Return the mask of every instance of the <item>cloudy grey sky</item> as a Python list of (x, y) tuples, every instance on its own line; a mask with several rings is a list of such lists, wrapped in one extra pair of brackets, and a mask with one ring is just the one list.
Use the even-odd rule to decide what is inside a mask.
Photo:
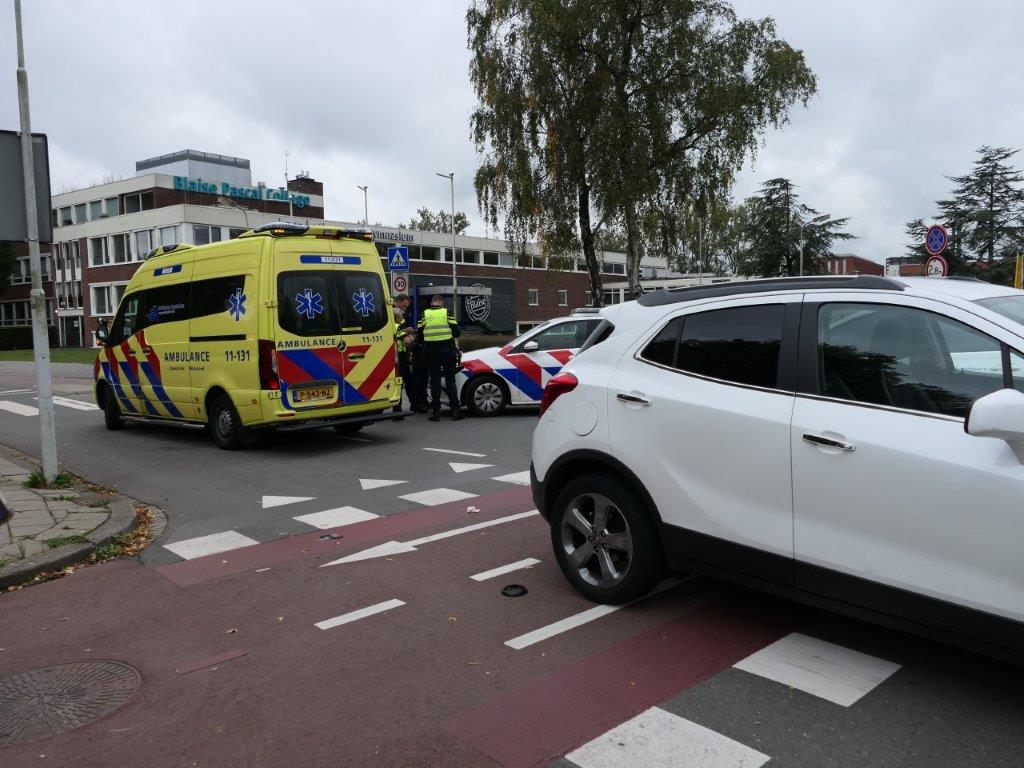
[[(110, 174), (132, 176), (135, 160), (187, 148), (250, 158), (255, 179), (281, 184), (285, 147), (291, 150), (290, 171), (306, 170), (325, 183), (328, 217), (355, 220), (362, 217), (362, 183), (370, 186), (370, 219), (392, 225), (408, 219), (419, 205), (448, 206), (448, 187), (434, 172), (455, 170), (457, 205), (470, 213), (473, 234), (483, 234), (470, 183), (477, 162), (468, 134), (468, 116), (475, 102), (468, 78), (463, 1), (236, 0), (91, 0), (23, 0), (34, 129), (49, 134), (53, 190), (97, 182)], [(780, 36), (804, 51), (819, 80), (819, 94), (782, 130), (768, 135), (757, 159), (741, 176), (736, 194), (747, 195), (764, 179), (785, 174), (800, 186), (805, 202), (833, 214), (851, 216), (851, 250), (878, 261), (901, 251), (903, 221), (931, 213), (931, 202), (948, 190), (943, 175), (964, 172), (979, 144), (1024, 146), (1023, 48), (1017, 39), (1024, 22), (1024, 3), (1007, 0), (735, 0), (740, 15), (775, 17)], [(11, 0), (0, 0), (0, 74), (0, 128), (17, 128), (13, 15)]]

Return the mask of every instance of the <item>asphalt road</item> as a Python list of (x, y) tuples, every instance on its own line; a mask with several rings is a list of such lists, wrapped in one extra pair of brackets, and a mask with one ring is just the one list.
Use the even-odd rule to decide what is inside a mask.
[[(239, 452), (219, 452), (200, 431), (146, 426), (107, 434), (99, 412), (67, 404), (57, 409), (62, 461), (71, 470), (167, 509), (169, 531), (141, 559), (123, 559), (77, 571), (75, 575), (0, 596), (0, 761), (3, 765), (302, 766), (665, 766), (691, 768), (782, 766), (1020, 766), (1024, 747), (1024, 670), (962, 651), (706, 580), (680, 577), (634, 605), (611, 609), (592, 605), (571, 590), (553, 563), (549, 533), (522, 483), (535, 414), (430, 425), (423, 418), (366, 429), (365, 442), (340, 439), (331, 432), (306, 433)], [(74, 731), (3, 746), (12, 722), (27, 714), (35, 736), (62, 718), (41, 716), (51, 693), (28, 694), (8, 677), (53, 664), (111, 660), (138, 670), (138, 688), (121, 708)], [(32, 394), (25, 373), (0, 362), (0, 441), (33, 454), (38, 441)], [(87, 404), (88, 380), (65, 368), (56, 384), (61, 397)], [(314, 497), (264, 508), (264, 496)], [(522, 597), (504, 597), (501, 587), (514, 583), (528, 588)], [(360, 480), (396, 481), (365, 489)], [(73, 697), (94, 690), (75, 686)]]

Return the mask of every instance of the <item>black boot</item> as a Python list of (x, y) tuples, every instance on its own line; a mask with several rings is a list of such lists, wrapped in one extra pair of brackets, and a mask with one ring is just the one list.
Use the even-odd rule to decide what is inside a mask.
[(428, 419), (429, 421), (434, 422), (438, 422), (440, 417), (438, 409), (433, 409)]
[(456, 408), (451, 410), (450, 417), (452, 421), (458, 421), (463, 419), (464, 417), (460, 410), (461, 409)]

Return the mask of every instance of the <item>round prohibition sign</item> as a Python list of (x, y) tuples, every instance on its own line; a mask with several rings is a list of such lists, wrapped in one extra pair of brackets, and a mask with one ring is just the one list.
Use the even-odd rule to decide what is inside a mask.
[(938, 224), (933, 224), (927, 231), (925, 238), (925, 247), (928, 253), (933, 256), (938, 256), (944, 251), (948, 243), (948, 235), (944, 227)]
[(408, 290), (408, 279), (405, 275), (399, 274), (394, 274), (392, 278), (392, 285), (393, 293), (406, 293)]
[(932, 255), (925, 263), (925, 275), (929, 277), (946, 277), (949, 272), (948, 262), (942, 255)]

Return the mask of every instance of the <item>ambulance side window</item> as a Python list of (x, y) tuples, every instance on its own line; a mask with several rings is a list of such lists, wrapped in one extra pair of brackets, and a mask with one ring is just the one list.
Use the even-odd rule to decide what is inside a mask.
[(377, 274), (367, 273), (338, 271), (334, 273), (337, 281), (338, 301), (342, 311), (342, 325), (344, 329), (357, 328), (364, 333), (374, 333), (384, 327), (387, 315), (386, 299), (381, 286), (381, 282)]
[(189, 283), (163, 286), (143, 291), (139, 311), (139, 330), (158, 324), (188, 319)]
[(110, 338), (114, 343), (120, 343), (132, 337), (138, 330), (138, 313), (141, 292), (136, 292), (123, 298), (117, 315), (111, 327)]
[[(189, 316), (194, 319), (226, 312), (231, 308), (231, 298), (237, 290), (242, 290), (244, 296), (245, 275), (233, 276), (199, 280), (192, 283), (190, 299), (190, 307)], [(244, 302), (238, 305), (243, 309), (247, 309)]]
[(278, 318), (280, 327), (284, 330), (299, 336), (335, 335), (340, 331), (333, 271), (309, 271), (282, 272), (278, 277)]

